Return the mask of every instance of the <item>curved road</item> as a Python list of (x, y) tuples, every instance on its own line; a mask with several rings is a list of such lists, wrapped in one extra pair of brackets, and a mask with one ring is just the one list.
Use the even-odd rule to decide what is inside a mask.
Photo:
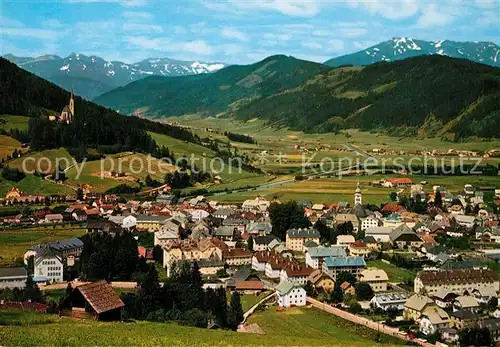
[(400, 335), (398, 328), (391, 327), (348, 312), (342, 310), (325, 303), (319, 301), (313, 298), (307, 297), (307, 302), (311, 303), (314, 307), (335, 315), (342, 318), (350, 321), (357, 324), (362, 325), (377, 331), (384, 334), (399, 338), (406, 341), (411, 341), (423, 346), (428, 347), (435, 347), (435, 345), (426, 342), (422, 342), (415, 339), (411, 340), (405, 335)]

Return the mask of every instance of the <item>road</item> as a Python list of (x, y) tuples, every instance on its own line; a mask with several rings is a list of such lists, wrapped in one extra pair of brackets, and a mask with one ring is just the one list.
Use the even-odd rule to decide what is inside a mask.
[(244, 313), (244, 317), (242, 322), (240, 323), (243, 324), (244, 324), (246, 320), (257, 308), (259, 306), (264, 302), (274, 297), (275, 297), (276, 293), (273, 291), (272, 293), (262, 299), (254, 305), (248, 310)]
[[(362, 325), (377, 331), (384, 334), (399, 338), (406, 341), (410, 341), (407, 337), (399, 334), (399, 328), (390, 327), (385, 325), (368, 319), (336, 308), (328, 304), (319, 301), (309, 297), (307, 297), (307, 301), (315, 307), (324, 311), (335, 315), (342, 318), (350, 321), (357, 324)], [(425, 343), (414, 339), (410, 340), (423, 346), (430, 347), (434, 347), (436, 345), (425, 342)]]

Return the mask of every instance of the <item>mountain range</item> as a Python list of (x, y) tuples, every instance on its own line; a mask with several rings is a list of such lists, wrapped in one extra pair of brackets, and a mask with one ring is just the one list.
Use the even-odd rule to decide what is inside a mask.
[(64, 58), (54, 55), (46, 55), (34, 58), (26, 57), (19, 57), (9, 54), (3, 57), (24, 69), (48, 80), (67, 90), (74, 90), (76, 94), (88, 99), (96, 97), (108, 91), (145, 77), (153, 75), (166, 76), (182, 76), (213, 72), (227, 66), (221, 63), (208, 63), (196, 61), (183, 61), (166, 58), (156, 58), (146, 59), (133, 64), (129, 64), (118, 61), (109, 61), (97, 56), (89, 56), (73, 53)]
[(459, 42), (446, 40), (432, 41), (427, 41), (403, 37), (385, 41), (355, 53), (341, 56), (326, 61), (325, 64), (334, 67), (345, 65), (363, 66), (383, 61), (394, 61), (422, 55), (442, 55), (457, 58), (462, 58), (489, 65), (500, 67), (500, 47), (492, 42)]
[(316, 74), (329, 69), (328, 66), (283, 55), (276, 55), (267, 58), (257, 63), (248, 65), (232, 65), (214, 73), (208, 74), (166, 78), (158, 76), (147, 77), (111, 91), (102, 95), (94, 100), (95, 102), (117, 110), (122, 113), (153, 117), (182, 115), (198, 113), (208, 115), (214, 115), (235, 108), (239, 108), (257, 98), (274, 94), (288, 88), (294, 88)]
[(357, 66), (346, 66), (334, 68), (282, 55), (269, 57), (258, 63), (240, 66), (233, 65), (212, 74), (167, 78), (155, 76), (145, 78), (109, 92), (95, 99), (96, 102), (124, 113), (153, 117), (179, 116), (186, 114), (233, 117), (246, 120), (260, 118), (271, 124), (309, 132), (337, 132), (343, 129), (355, 127), (365, 130), (387, 131), (399, 136), (403, 135), (438, 136), (456, 140), (471, 136), (488, 138), (499, 137), (500, 117), (500, 69), (468, 60), (436, 55), (419, 56), (397, 61), (376, 63), (365, 67)]

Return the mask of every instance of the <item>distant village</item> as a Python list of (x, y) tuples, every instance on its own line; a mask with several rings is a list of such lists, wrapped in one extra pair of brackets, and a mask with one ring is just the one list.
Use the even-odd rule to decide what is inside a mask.
[[(257, 295), (271, 289), (277, 307), (305, 306), (319, 300), (356, 315), (385, 317), (385, 325), (397, 328), (404, 336), (430, 338), (447, 343), (457, 343), (461, 330), (472, 327), (489, 329), (495, 342), (500, 342), (500, 307), (497, 300), (500, 289), (497, 261), (500, 257), (500, 231), (498, 209), (500, 202), (500, 190), (489, 187), (464, 186), (463, 193), (453, 195), (442, 186), (433, 186), (431, 194), (425, 194), (422, 186), (428, 182), (415, 183), (408, 177), (383, 180), (371, 183), (396, 190), (391, 195), (392, 202), (379, 206), (367, 205), (359, 185), (353, 193), (354, 205), (345, 202), (316, 204), (306, 200), (293, 202), (309, 226), (289, 226), (281, 236), (276, 230), (283, 227), (273, 217), (273, 208), (291, 203), (259, 197), (236, 204), (222, 204), (208, 197), (179, 198), (165, 191), (148, 201), (126, 200), (116, 195), (89, 194), (81, 199), (69, 196), (63, 198), (66, 208), (55, 212), (48, 207), (1, 218), (2, 230), (22, 230), (34, 226), (80, 225), (88, 233), (117, 235), (125, 231), (133, 232), (138, 241), (137, 256), (148, 263), (160, 263), (167, 276), (184, 264), (197, 264), (206, 286), (224, 289), (244, 295)], [(114, 314), (124, 306), (120, 298), (110, 295), (106, 280), (84, 284), (76, 267), (85, 245), (82, 239), (76, 237), (33, 246), (20, 255), (25, 266), (0, 268), (0, 289), (23, 288), (29, 276), (40, 287), (69, 282), (83, 282), (79, 294), (98, 292), (96, 301), (113, 300), (96, 315), (106, 314), (108, 308)], [(5, 197), (4, 201), (19, 204), (45, 201), (46, 197), (26, 196), (14, 187)], [(414, 275), (393, 279), (394, 273), (400, 270)], [(396, 189), (402, 187), (411, 193), (404, 197)], [(152, 242), (140, 244), (145, 234)], [(61, 311), (68, 310), (63, 304)]]

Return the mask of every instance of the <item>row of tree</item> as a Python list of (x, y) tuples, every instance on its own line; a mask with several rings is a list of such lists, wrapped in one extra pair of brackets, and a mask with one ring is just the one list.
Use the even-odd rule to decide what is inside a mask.
[(121, 296), (125, 304), (124, 314), (126, 318), (138, 319), (161, 322), (170, 321), (176, 321), (182, 324), (204, 328), (215, 324), (222, 328), (236, 329), (243, 319), (243, 311), (239, 294), (234, 292), (228, 305), (227, 301), (226, 290), (222, 287), (215, 290), (211, 288), (203, 289), (203, 280), (197, 263), (184, 262), (181, 266), (172, 265), (171, 276), (160, 286), (156, 269), (154, 265), (148, 265), (148, 269), (142, 277), (138, 278), (139, 290), (135, 293), (128, 293)]

